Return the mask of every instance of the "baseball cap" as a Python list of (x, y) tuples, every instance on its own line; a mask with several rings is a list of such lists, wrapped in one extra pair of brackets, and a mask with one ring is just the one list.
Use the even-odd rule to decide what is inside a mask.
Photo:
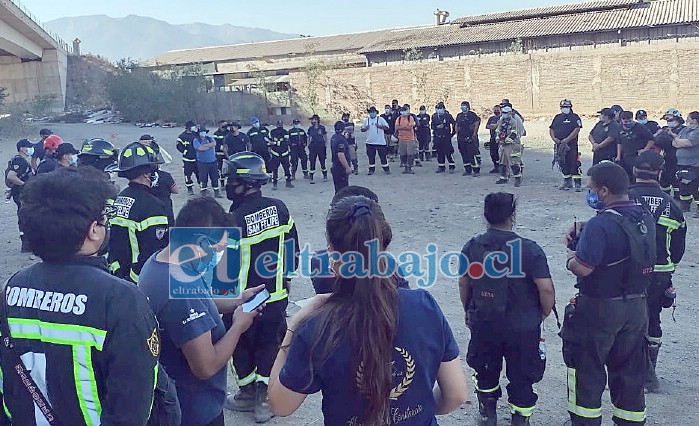
[(144, 141), (151, 141), (155, 139), (151, 136), (152, 135), (147, 134), (143, 134), (139, 139), (139, 140)]
[(645, 151), (639, 154), (637, 157), (634, 165), (637, 169), (651, 171), (660, 171), (664, 163), (664, 160), (662, 156), (654, 151)]
[(635, 114), (635, 118), (637, 119), (642, 117), (646, 118), (647, 116), (647, 112), (644, 110), (637, 110)]
[(20, 148), (27, 147), (31, 147), (34, 145), (27, 139), (22, 139), (18, 141), (16, 145), (17, 150), (19, 151)]
[(276, 122), (276, 126), (283, 126), (284, 124), (283, 120), (277, 120)]
[(301, 123), (300, 120), (301, 119), (295, 118), (292, 123), (295, 124), (299, 124)]
[(185, 123), (185, 128), (188, 129), (196, 125), (195, 124), (193, 121), (190, 120)]
[(320, 117), (316, 114), (314, 114), (308, 119), (311, 120), (315, 119), (320, 120)]
[(76, 150), (72, 144), (65, 142), (61, 144), (60, 144), (56, 150), (56, 154), (59, 158), (60, 157), (67, 154), (77, 154), (80, 152)]
[(376, 107), (375, 106), (371, 106), (371, 107), (367, 109), (367, 112), (377, 112), (378, 114), (378, 111)]
[(669, 108), (665, 113), (663, 117), (663, 119), (668, 119), (668, 117), (679, 117), (681, 118), (682, 116), (680, 111), (674, 108)]
[(437, 103), (436, 108), (445, 108), (445, 107), (444, 103), (440, 101), (440, 102)]
[(53, 133), (50, 129), (44, 128), (42, 129), (41, 129), (39, 133), (41, 137), (42, 136), (47, 136), (52, 134)]
[(612, 105), (610, 109), (616, 113), (617, 112), (619, 112), (624, 111), (622, 107), (619, 105)]
[(260, 121), (258, 117), (256, 116), (252, 116), (250, 120), (251, 123), (256, 123)]
[(237, 122), (233, 122), (229, 125), (231, 125), (231, 127), (235, 127), (239, 129), (242, 128), (242, 127), (239, 122), (235, 121)]
[(599, 114), (614, 118), (615, 113), (614, 115), (614, 111), (610, 108), (604, 108), (599, 111), (596, 112)]

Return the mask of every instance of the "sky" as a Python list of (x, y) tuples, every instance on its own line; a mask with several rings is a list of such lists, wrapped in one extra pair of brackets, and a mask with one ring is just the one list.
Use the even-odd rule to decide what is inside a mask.
[(445, 10), (450, 13), (449, 19), (471, 15), (575, 2), (575, 0), (501, 0), (492, 2), (472, 0), (407, 0), (403, 1), (351, 0), (338, 1), (328, 0), (273, 0), (251, 1), (199, 0), (195, 2), (179, 0), (115, 0), (20, 0), (41, 23), (59, 18), (100, 14), (117, 18), (133, 15), (145, 16), (177, 24), (200, 22), (217, 25), (229, 23), (238, 26), (263, 28), (285, 33), (318, 36), (379, 29), (434, 24), (435, 18), (433, 14), (436, 9)]

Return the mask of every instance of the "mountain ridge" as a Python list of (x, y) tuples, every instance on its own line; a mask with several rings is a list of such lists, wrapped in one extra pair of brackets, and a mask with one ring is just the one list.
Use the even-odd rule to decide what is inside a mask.
[(90, 53), (104, 57), (111, 61), (127, 58), (138, 60), (146, 60), (168, 51), (202, 47), (263, 41), (279, 40), (299, 37), (299, 35), (282, 33), (262, 28), (238, 26), (230, 24), (213, 25), (200, 22), (181, 24), (172, 24), (158, 19), (131, 14), (117, 19), (106, 15), (95, 15), (59, 18), (45, 23), (46, 27), (60, 36), (64, 41), (71, 43), (76, 38), (81, 40), (80, 49), (82, 53)]

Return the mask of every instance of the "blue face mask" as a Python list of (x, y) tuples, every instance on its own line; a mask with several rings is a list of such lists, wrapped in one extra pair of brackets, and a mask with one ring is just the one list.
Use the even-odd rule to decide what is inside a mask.
[(442, 114), (444, 114), (445, 110), (443, 109), (437, 109), (437, 111), (436, 112), (441, 115)]
[(589, 190), (586, 194), (586, 200), (588, 205), (592, 208), (596, 210), (601, 210), (604, 206), (602, 202), (599, 197), (599, 194), (595, 192)]
[(205, 138), (206, 136), (206, 132), (200, 132), (199, 135), (201, 138)]
[(376, 112), (372, 112), (368, 115), (372, 118), (376, 118), (377, 114)]
[(647, 119), (641, 119), (637, 121), (639, 122), (638, 123), (645, 125), (649, 122), (648, 121)]
[(468, 110), (470, 109), (466, 106), (461, 106), (461, 111), (466, 112), (470, 111)]

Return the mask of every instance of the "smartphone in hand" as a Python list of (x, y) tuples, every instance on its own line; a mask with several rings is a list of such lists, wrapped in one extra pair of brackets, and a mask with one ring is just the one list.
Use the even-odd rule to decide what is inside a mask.
[(258, 293), (252, 298), (248, 301), (242, 304), (243, 312), (252, 312), (268, 300), (271, 298), (270, 293), (265, 289)]

